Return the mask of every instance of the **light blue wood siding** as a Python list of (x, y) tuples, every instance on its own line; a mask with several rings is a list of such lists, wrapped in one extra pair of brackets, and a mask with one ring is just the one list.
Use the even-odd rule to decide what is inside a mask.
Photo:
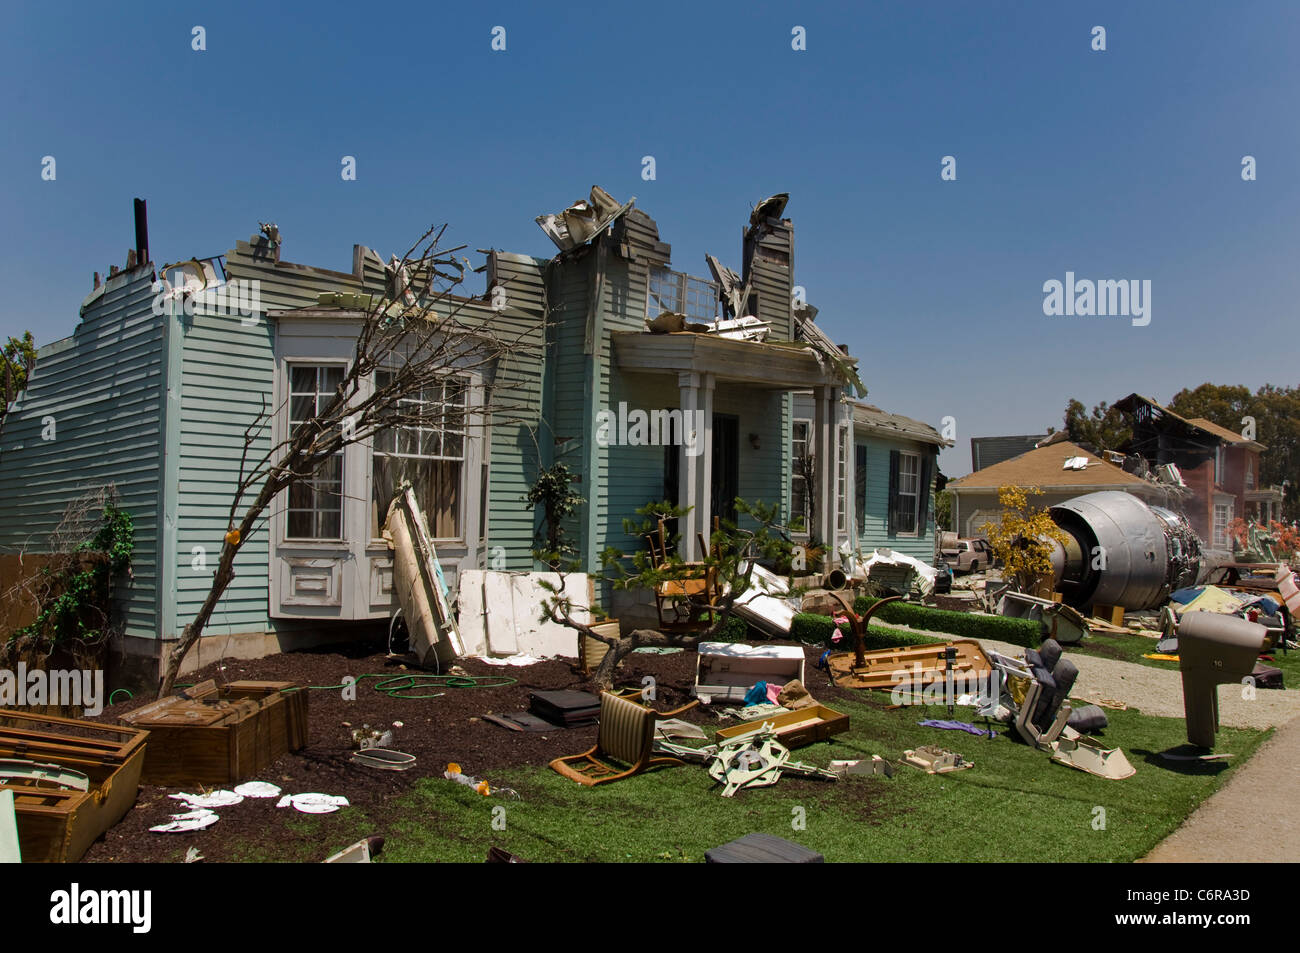
[(488, 295), (496, 285), (504, 289), (506, 305), (502, 311), (481, 316), (501, 336), (517, 342), (515, 351), (502, 361), (495, 374), (492, 400), (503, 408), (494, 417), (491, 431), (487, 515), (488, 563), (496, 546), (505, 550), (507, 570), (526, 571), (533, 567), (532, 553), (535, 515), (523, 501), (553, 443), (553, 435), (541, 425), (545, 337), (546, 261), (526, 256), (494, 252), (489, 277)]
[[(272, 407), (273, 329), (262, 315), (249, 327), (238, 316), (201, 314), (177, 320), (183, 329), (178, 407), (179, 412), (176, 511), (176, 545), (173, 551), (175, 615), (172, 634), (178, 635), (200, 608), (208, 592), (230, 518), (229, 508), (237, 485), (246, 429)], [(242, 544), (235, 561), (235, 576), (205, 631), (209, 635), (268, 631), (268, 522), (265, 518), (254, 533)], [(248, 450), (251, 461), (266, 453), (270, 446), (269, 428), (261, 428)], [(196, 567), (196, 547), (206, 554), (206, 565)]]
[[(935, 457), (936, 449), (933, 445), (882, 438), (859, 431), (855, 437), (856, 443), (867, 447), (867, 477), (866, 514), (864, 525), (858, 528), (858, 541), (864, 556), (879, 547), (883, 547), (930, 562), (934, 556), (934, 493), (932, 476), (930, 491), (929, 519), (921, 532), (913, 536), (888, 535), (888, 506), (890, 451), (894, 449), (919, 453), (922, 460)], [(850, 488), (854, 487), (852, 466), (850, 472)]]
[[(156, 638), (159, 618), (158, 564), (162, 420), (165, 367), (164, 319), (153, 314), (153, 268), (147, 265), (108, 280), (101, 295), (86, 308), (73, 336), (42, 348), (27, 387), (12, 406), (0, 438), (0, 549), (48, 552), (47, 539), (60, 520), (68, 504), (90, 488), (112, 483), (119, 493), (119, 505), (132, 516), (135, 532), (131, 579), (119, 590), (127, 635)], [(42, 440), (45, 418), (53, 418), (55, 440)]]

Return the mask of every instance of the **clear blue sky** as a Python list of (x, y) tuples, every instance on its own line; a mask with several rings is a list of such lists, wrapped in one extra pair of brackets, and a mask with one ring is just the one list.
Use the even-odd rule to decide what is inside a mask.
[[(934, 423), (955, 416), (959, 443), (941, 459), (950, 476), (969, 470), (969, 436), (1038, 432), (1059, 423), (1067, 398), (1113, 401), (1135, 390), (1166, 400), (1183, 385), (1297, 383), (1300, 162), (1300, 5), (1292, 2), (1027, 2), (819, 5), (772, 3), (540, 4), (318, 3), (298, 13), (267, 3), (6, 5), (0, 42), (3, 111), (0, 335), (31, 328), (40, 344), (71, 334), (93, 273), (121, 263), (133, 242), (131, 198), (147, 198), (155, 261), (220, 254), (270, 219), (282, 226), (285, 259), (349, 271), (354, 242), (399, 254), (428, 223), (449, 221), (454, 241), (549, 256), (555, 250), (532, 218), (561, 208), (597, 183), (653, 215), (679, 269), (706, 276), (705, 251), (739, 269), (741, 227), (758, 198), (788, 190), (796, 235), (796, 273), (826, 330), (859, 356), (872, 403)], [(1045, 317), (1042, 284), (1069, 271), (1083, 278), (1151, 279), (1152, 323), (1142, 328), (1121, 317)], [(940, 181), (942, 156), (957, 157), (957, 181)], [(357, 157), (357, 181), (340, 179), (341, 156)], [(1242, 156), (1257, 158), (1258, 180), (1241, 180)], [(1093, 25), (1106, 27), (1106, 52), (1091, 50)], [(806, 27), (807, 51), (791, 50), (793, 26)], [(656, 157), (657, 180), (641, 180), (643, 155)], [(205, 27), (207, 51), (191, 50), (192, 26)], [(506, 51), (491, 51), (491, 29), (506, 27)], [(41, 181), (44, 155), (56, 157), (57, 180)]]

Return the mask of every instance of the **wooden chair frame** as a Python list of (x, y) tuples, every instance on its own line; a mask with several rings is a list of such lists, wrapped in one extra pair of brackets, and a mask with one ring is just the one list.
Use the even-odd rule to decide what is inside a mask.
[(658, 766), (686, 764), (681, 759), (652, 755), (656, 721), (673, 718), (699, 704), (698, 699), (672, 711), (660, 713), (634, 701), (628, 696), (602, 691), (599, 731), (596, 745), (582, 754), (558, 758), (550, 762), (550, 767), (562, 776), (588, 787), (624, 779)]

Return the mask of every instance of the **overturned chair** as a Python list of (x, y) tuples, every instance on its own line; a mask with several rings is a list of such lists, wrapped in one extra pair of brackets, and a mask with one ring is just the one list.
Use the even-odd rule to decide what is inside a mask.
[(1080, 673), (1072, 661), (1062, 657), (1062, 648), (1055, 640), (1047, 639), (1036, 650), (1026, 650), (1024, 662), (992, 652), (987, 653), (1001, 683), (997, 698), (983, 708), (982, 714), (995, 714), (997, 708), (1005, 707), (1014, 725), (1016, 735), (1032, 747), (1049, 752), (1053, 760), (1101, 777), (1121, 780), (1136, 773), (1120, 749), (1108, 749), (1085, 735), (1107, 728), (1108, 719), (1100, 707), (1092, 704), (1073, 709), (1067, 699)]
[(563, 776), (586, 786), (592, 786), (624, 779), (658, 766), (686, 764), (678, 758), (652, 755), (656, 721), (674, 717), (699, 704), (697, 699), (673, 711), (661, 713), (623, 696), (602, 691), (597, 744), (584, 754), (558, 758), (550, 762), (550, 767)]

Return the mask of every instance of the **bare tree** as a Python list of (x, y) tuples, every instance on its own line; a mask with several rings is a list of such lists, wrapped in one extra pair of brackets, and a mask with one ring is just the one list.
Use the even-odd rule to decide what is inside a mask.
[(199, 639), (233, 577), (235, 556), (260, 525), (266, 510), (289, 487), (311, 481), (318, 470), (345, 447), (397, 428), (480, 428), (513, 408), (493, 400), (491, 387), (471, 417), (463, 407), (426, 399), (427, 389), (455, 375), (481, 370), (488, 381), (501, 360), (514, 352), (535, 328), (516, 328), (506, 336), (482, 320), (464, 319), (469, 300), (453, 292), (462, 284), (467, 261), (454, 255), (465, 247), (439, 248), (446, 226), (429, 228), (401, 258), (388, 265), (389, 285), (384, 295), (357, 295), (356, 308), (364, 316), (352, 358), (331, 399), (264, 452), (255, 449), (272, 423), (274, 411), (265, 406), (246, 430), (237, 484), (229, 506), (228, 529), (211, 587), (199, 611), (169, 654), (159, 696), (169, 694), (184, 659)]

